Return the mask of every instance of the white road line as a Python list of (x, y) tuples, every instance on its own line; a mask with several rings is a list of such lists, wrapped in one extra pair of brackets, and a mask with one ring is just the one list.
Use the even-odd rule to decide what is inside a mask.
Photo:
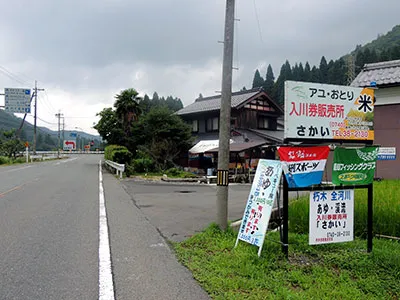
[(30, 166), (24, 166), (24, 167), (13, 169), (4, 171), (3, 173), (13, 172), (16, 171), (26, 169), (32, 167)]
[(103, 181), (101, 167), (101, 160), (99, 163), (99, 300), (114, 300), (114, 292), (113, 279), (111, 267), (111, 260), (108, 229), (106, 210), (103, 186)]
[(56, 165), (58, 165), (73, 161), (79, 158), (71, 158), (73, 159), (68, 159), (63, 161), (57, 162)]

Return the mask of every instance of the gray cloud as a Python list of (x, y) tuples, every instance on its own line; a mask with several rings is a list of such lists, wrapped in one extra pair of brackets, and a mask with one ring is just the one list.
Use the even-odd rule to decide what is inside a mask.
[[(3, 5), (0, 21), (0, 38), (5, 46), (0, 48), (1, 65), (39, 80), (48, 89), (62, 90), (76, 97), (81, 103), (94, 104), (99, 102), (112, 104), (114, 100), (109, 97), (124, 88), (133, 86), (143, 93), (152, 94), (155, 90), (160, 94), (181, 97), (186, 105), (190, 103), (200, 94), (211, 95), (220, 90), (222, 54), (222, 45), (217, 43), (223, 36), (225, 1), (217, 0), (57, 0), (17, 0)], [(261, 1), (237, 0), (236, 14), (240, 21), (236, 23), (235, 46), (235, 65), (241, 69), (234, 74), (234, 89), (250, 86), (255, 69), (260, 68), (261, 74), (265, 74), (267, 64), (271, 64), (277, 77), (282, 64), (287, 58), (292, 65), (296, 62), (318, 64), (322, 54), (328, 59), (336, 59), (354, 49), (356, 45), (371, 41), (380, 33), (385, 33), (398, 23), (398, 13), (400, 9), (400, 0), (386, 0), (379, 2), (368, 0), (343, 0), (339, 1), (321, 0), (281, 0)], [(0, 83), (8, 85), (8, 79), (0, 75)]]

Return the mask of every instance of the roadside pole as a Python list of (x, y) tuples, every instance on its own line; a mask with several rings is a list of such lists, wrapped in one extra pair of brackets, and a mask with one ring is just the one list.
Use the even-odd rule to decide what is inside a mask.
[(222, 80), (222, 90), (220, 116), (219, 141), (218, 163), (217, 182), (218, 187), (217, 192), (217, 223), (221, 229), (225, 231), (227, 229), (228, 217), (228, 186), (229, 182), (228, 178), (229, 166), (229, 158), (230, 150), (229, 146), (230, 136), (231, 97), (232, 91), (232, 76), (233, 54), (234, 24), (234, 18), (235, 0), (226, 0), (225, 28), (224, 39), (223, 65)]

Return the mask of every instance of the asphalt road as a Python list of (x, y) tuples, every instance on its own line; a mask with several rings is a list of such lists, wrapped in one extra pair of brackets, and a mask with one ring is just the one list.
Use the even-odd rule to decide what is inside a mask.
[[(58, 161), (49, 161), (31, 164), (0, 167), (0, 299), (99, 299), (99, 268), (99, 236), (105, 232), (99, 228), (99, 161), (103, 156), (91, 155), (81, 155)], [(115, 293), (108, 299), (135, 299), (208, 299), (208, 295), (196, 283), (189, 272), (178, 263), (174, 255), (157, 229), (134, 203), (119, 181), (110, 173), (103, 173), (103, 182), (111, 258), (112, 283)]]
[[(158, 181), (146, 181), (133, 178), (129, 178), (122, 181), (124, 187), (136, 205), (146, 216), (154, 226), (156, 226), (163, 236), (168, 240), (179, 242), (204, 229), (211, 223), (216, 221), (217, 186), (204, 184), (190, 183), (165, 183)], [(230, 184), (228, 194), (228, 221), (235, 221), (242, 218), (244, 210), (251, 188), (251, 184)], [(300, 195), (296, 192), (289, 192), (289, 198), (293, 199)], [(308, 192), (301, 192), (302, 195)], [(277, 207), (276, 201), (274, 206)]]

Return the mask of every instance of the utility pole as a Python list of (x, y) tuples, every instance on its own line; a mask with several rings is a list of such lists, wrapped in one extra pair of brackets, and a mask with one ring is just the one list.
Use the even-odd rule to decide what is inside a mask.
[(65, 138), (64, 130), (65, 128), (65, 119), (66, 118), (62, 117), (63, 121), (62, 128), (62, 139), (64, 142)]
[(37, 86), (37, 81), (35, 80), (34, 96), (35, 98), (34, 107), (35, 105), (34, 112), (34, 129), (33, 146), (33, 154), (36, 155), (36, 148), (37, 134), (36, 136), (37, 128), (37, 97), (38, 91), (44, 91), (44, 89), (38, 89)]
[(235, 0), (226, 0), (225, 26), (224, 35), (223, 69), (222, 76), (222, 90), (220, 116), (219, 141), (217, 182), (218, 186), (217, 195), (217, 223), (221, 229), (225, 231), (227, 229), (228, 215), (228, 194), (229, 174), (230, 140), (230, 128), (231, 106), (232, 82), (233, 52), (234, 26), (234, 20)]
[(58, 117), (58, 138), (57, 153), (57, 158), (61, 157), (60, 156), (60, 120), (63, 115), (63, 114), (60, 113), (60, 112), (54, 115), (57, 117)]

